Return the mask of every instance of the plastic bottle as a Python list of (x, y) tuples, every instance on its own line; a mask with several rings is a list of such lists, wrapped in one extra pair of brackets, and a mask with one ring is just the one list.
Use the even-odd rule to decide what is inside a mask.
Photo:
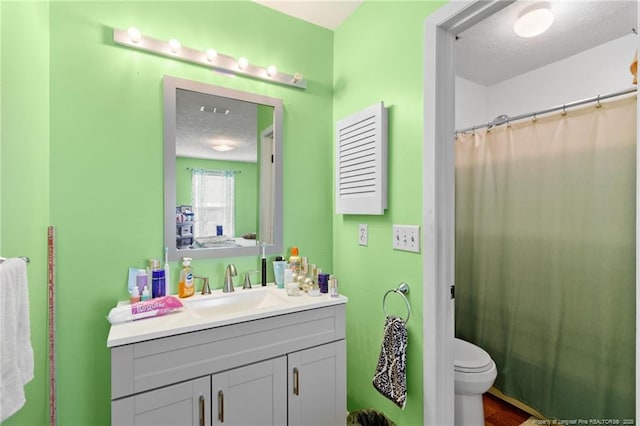
[(148, 286), (145, 285), (143, 289), (141, 297), (141, 301), (145, 301), (150, 299), (150, 296)]
[(137, 286), (134, 286), (132, 293), (130, 297), (130, 303), (133, 304), (139, 302), (141, 299), (139, 291)]
[(301, 271), (301, 259), (299, 255), (298, 247), (294, 246), (291, 250), (291, 255), (289, 259), (289, 268), (292, 270), (293, 274), (299, 274)]
[(165, 277), (165, 273), (164, 269), (158, 269), (152, 271), (152, 298), (162, 297), (166, 295)]
[(179, 283), (178, 288), (178, 296), (181, 298), (191, 297), (194, 293), (193, 273), (191, 268), (190, 263), (192, 259), (184, 256), (183, 261), (183, 268), (180, 273)]
[(145, 269), (139, 269), (136, 276), (136, 284), (138, 289), (138, 293), (141, 294), (144, 288), (144, 287), (148, 285), (148, 277), (147, 273)]

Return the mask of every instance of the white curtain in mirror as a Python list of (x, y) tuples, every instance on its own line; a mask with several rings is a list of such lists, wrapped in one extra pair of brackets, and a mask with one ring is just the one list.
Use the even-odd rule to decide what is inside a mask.
[(235, 236), (235, 171), (219, 171), (199, 169), (192, 169), (192, 195), (194, 219), (194, 236), (196, 240), (217, 235), (217, 226), (221, 225), (225, 236)]

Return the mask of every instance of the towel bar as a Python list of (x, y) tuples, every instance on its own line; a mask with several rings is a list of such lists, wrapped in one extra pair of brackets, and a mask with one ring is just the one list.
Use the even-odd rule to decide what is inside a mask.
[(386, 300), (387, 296), (391, 293), (396, 293), (400, 295), (404, 299), (407, 309), (407, 316), (404, 320), (405, 325), (407, 323), (410, 317), (411, 313), (411, 309), (410, 304), (406, 296), (409, 292), (409, 285), (405, 282), (401, 282), (397, 288), (389, 290), (386, 292), (383, 298), (383, 309), (385, 316), (389, 316), (387, 312), (386, 305)]

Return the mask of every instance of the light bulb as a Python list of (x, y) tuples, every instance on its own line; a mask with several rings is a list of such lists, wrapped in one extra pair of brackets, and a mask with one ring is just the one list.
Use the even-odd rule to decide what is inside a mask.
[(207, 49), (206, 52), (206, 57), (209, 62), (213, 62), (216, 58), (218, 55), (217, 51), (214, 49)]
[(521, 11), (518, 18), (514, 24), (514, 31), (521, 37), (527, 38), (534, 37), (543, 33), (553, 24), (554, 16), (550, 9), (550, 6), (548, 2), (542, 2), (540, 3), (536, 3), (526, 8)]
[(169, 41), (169, 45), (172, 53), (176, 53), (180, 50), (181, 46), (181, 43), (176, 39), (172, 39), (170, 40)]
[(130, 27), (127, 32), (128, 32), (130, 39), (133, 43), (137, 43), (140, 41), (141, 37), (141, 33), (139, 29), (135, 27)]
[(276, 66), (274, 65), (269, 65), (267, 68), (267, 73), (270, 77), (274, 77), (277, 73), (278, 71)]
[(296, 72), (293, 77), (293, 82), (296, 83), (301, 80), (303, 79), (303, 75), (301, 73), (297, 72)]
[(238, 65), (239, 69), (243, 70), (247, 68), (248, 64), (248, 62), (247, 58), (243, 57), (242, 57), (238, 59)]

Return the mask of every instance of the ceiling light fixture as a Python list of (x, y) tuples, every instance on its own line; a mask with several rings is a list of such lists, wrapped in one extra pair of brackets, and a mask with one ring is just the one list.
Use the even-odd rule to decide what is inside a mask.
[(553, 24), (554, 16), (550, 9), (550, 2), (538, 2), (540, 3), (535, 3), (525, 8), (519, 13), (518, 18), (514, 24), (514, 32), (521, 37), (528, 38), (537, 36), (545, 32)]
[(218, 110), (218, 108), (216, 107), (206, 106), (202, 106), (198, 109), (202, 112), (204, 112), (214, 114), (219, 114), (228, 115), (230, 114), (230, 110), (226, 108)]
[(232, 146), (225, 143), (217, 143), (213, 145), (211, 145), (211, 148), (217, 151), (222, 152), (226, 152), (234, 149), (235, 147)]
[(134, 27), (127, 29), (113, 29), (113, 41), (117, 44), (128, 47), (149, 52), (201, 66), (203, 66), (231, 77), (238, 75), (253, 78), (306, 90), (307, 81), (303, 79), (301, 73), (289, 74), (278, 71), (275, 66), (263, 67), (254, 64), (250, 64), (246, 58), (238, 59), (232, 56), (221, 53), (212, 48), (200, 50), (184, 46), (176, 39), (166, 40), (156, 39), (142, 34), (140, 30)]

